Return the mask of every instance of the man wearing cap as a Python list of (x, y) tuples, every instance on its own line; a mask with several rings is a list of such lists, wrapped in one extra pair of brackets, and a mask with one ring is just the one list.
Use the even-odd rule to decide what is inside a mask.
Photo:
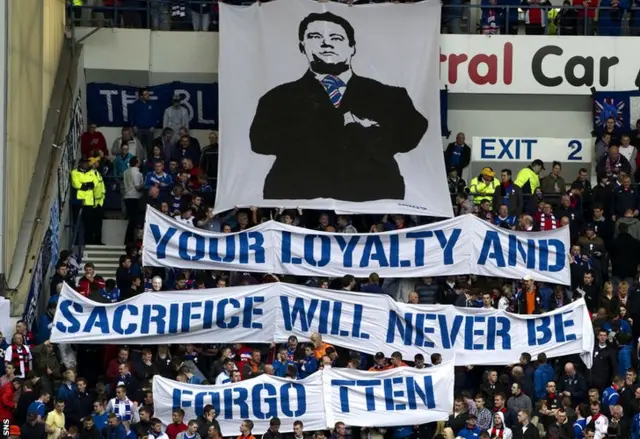
[(528, 204), (528, 199), (535, 193), (536, 189), (540, 187), (540, 182), (539, 175), (541, 171), (545, 169), (543, 161), (539, 159), (536, 159), (527, 167), (520, 170), (514, 183), (522, 189), (522, 193), (524, 197), (524, 203), (526, 207)]
[(165, 109), (163, 119), (163, 129), (169, 128), (173, 130), (173, 136), (171, 142), (173, 146), (179, 140), (178, 133), (182, 126), (188, 128), (189, 122), (189, 116), (188, 111), (185, 107), (181, 105), (181, 100), (179, 94), (174, 94), (172, 101), (172, 105)]
[(495, 177), (495, 173), (492, 168), (486, 167), (481, 170), (480, 174), (472, 179), (469, 186), (470, 193), (473, 197), (473, 201), (475, 205), (480, 205), (484, 199), (491, 201), (496, 190), (500, 186), (500, 182)]

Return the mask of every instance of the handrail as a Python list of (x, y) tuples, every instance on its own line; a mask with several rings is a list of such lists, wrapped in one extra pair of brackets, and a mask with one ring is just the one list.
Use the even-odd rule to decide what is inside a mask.
[[(512, 11), (515, 10), (515, 15), (524, 12), (529, 9), (535, 10), (542, 9), (547, 12), (545, 19), (549, 22), (548, 12), (552, 10), (562, 11), (562, 9), (575, 11), (579, 14), (573, 24), (577, 27), (576, 32), (584, 32), (579, 35), (592, 35), (597, 21), (597, 12), (610, 10), (620, 11), (620, 9), (612, 6), (605, 7), (571, 6), (563, 8), (550, 5), (505, 5), (443, 4), (443, 24), (452, 19), (461, 18), (467, 18), (467, 33), (480, 33), (481, 27), (480, 21), (472, 23), (471, 16), (472, 11), (479, 14), (479, 20), (484, 10), (490, 10), (501, 11), (497, 20), (505, 22), (503, 27), (499, 21), (497, 27), (509, 28), (513, 19)], [(85, 20), (74, 18), (74, 11), (79, 12), (85, 11), (108, 15), (109, 19), (96, 21), (105, 21), (116, 27), (120, 20), (131, 13), (144, 14), (147, 29), (153, 29), (154, 16), (159, 20), (155, 21), (160, 24), (167, 24), (163, 19), (169, 12), (169, 6), (172, 0), (150, 0), (143, 6), (119, 6), (116, 1), (113, 6), (94, 6), (90, 5), (76, 6), (68, 4), (68, 18), (74, 25)], [(212, 16), (217, 14), (217, 4), (223, 1), (215, 0), (184, 0), (187, 15), (173, 22), (180, 23), (191, 22), (190, 15), (192, 11)], [(227, 2), (236, 5), (250, 5), (260, 0), (244, 0)], [(379, 2), (372, 0), (356, 0), (354, 5)], [(640, 10), (636, 8), (630, 8), (622, 11), (636, 14), (640, 14)], [(548, 34), (550, 26), (544, 26), (544, 34)], [(188, 31), (192, 29), (181, 29), (181, 31)], [(622, 19), (620, 26), (624, 28)], [(410, 0), (403, 3), (412, 3)], [(515, 25), (519, 24), (518, 18)]]

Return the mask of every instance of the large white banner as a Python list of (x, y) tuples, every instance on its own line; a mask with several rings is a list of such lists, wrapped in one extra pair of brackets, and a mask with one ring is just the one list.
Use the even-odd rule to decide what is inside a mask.
[(365, 213), (392, 212), (452, 217), (452, 210), (445, 174), (440, 128), (439, 81), (440, 1), (428, 0), (414, 4), (382, 4), (356, 7), (330, 2), (281, 0), (248, 7), (236, 7), (221, 3), (219, 72), (220, 92), (220, 155), (216, 212), (248, 206), (326, 209)]
[(309, 340), (313, 332), (321, 334), (324, 341), (353, 350), (374, 354), (381, 351), (388, 355), (395, 351), (401, 352), (406, 359), (412, 360), (418, 352), (428, 357), (432, 353), (440, 353), (445, 361), (455, 360), (456, 365), (504, 365), (517, 362), (524, 351), (534, 356), (543, 352), (549, 357), (578, 354), (590, 365), (594, 341), (593, 329), (585, 303), (581, 300), (549, 313), (533, 316), (521, 316), (494, 309), (461, 308), (445, 305), (412, 305), (394, 302), (388, 295), (326, 290), (281, 283), (254, 286), (152, 293), (148, 292), (121, 303), (101, 304), (91, 301), (65, 285), (54, 318), (51, 341), (55, 343), (104, 344), (224, 343), (260, 343), (285, 342), (291, 334), (303, 341)]
[(433, 224), (390, 232), (370, 234), (345, 234), (316, 231), (270, 221), (239, 233), (215, 233), (188, 226), (149, 207), (147, 211), (144, 231), (143, 262), (144, 266), (175, 267), (189, 269), (251, 271), (306, 276), (341, 277), (347, 273), (364, 279), (374, 271), (382, 277), (408, 278), (473, 274), (518, 279), (528, 275), (539, 281), (570, 285), (570, 262), (568, 256), (570, 240), (569, 227), (543, 232), (516, 232), (497, 227), (472, 215), (458, 217)]
[(332, 427), (339, 420), (351, 426), (379, 427), (423, 424), (447, 419), (453, 407), (454, 377), (454, 366), (451, 361), (438, 366), (419, 370), (407, 367), (397, 368), (381, 372), (366, 372), (352, 369), (328, 368), (319, 371), (303, 380), (293, 380), (266, 375), (240, 382), (214, 386), (192, 385), (166, 379), (156, 375), (153, 382), (154, 414), (165, 424), (171, 423), (172, 409), (181, 408), (185, 411), (185, 419), (194, 419), (203, 413), (204, 406), (210, 404), (214, 406), (223, 436), (232, 436), (238, 433), (238, 424), (245, 419), (250, 419), (255, 423), (253, 434), (262, 434), (268, 429), (270, 418), (275, 417), (282, 419), (281, 432), (292, 432), (295, 419), (302, 421), (306, 431), (321, 430)]

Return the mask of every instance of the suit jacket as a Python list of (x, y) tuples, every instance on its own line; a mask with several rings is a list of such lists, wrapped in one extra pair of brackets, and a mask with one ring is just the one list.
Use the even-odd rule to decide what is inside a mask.
[[(394, 155), (408, 152), (416, 148), (427, 130), (428, 122), (415, 108), (405, 88), (385, 85), (371, 79), (353, 75), (349, 81), (339, 107), (334, 108), (325, 89), (312, 72), (308, 71), (303, 77), (296, 81), (280, 85), (266, 93), (260, 100), (250, 130), (250, 140), (254, 153), (277, 156), (275, 161), (265, 180), (263, 192), (264, 199), (300, 199), (331, 198), (347, 201), (360, 202), (384, 199), (405, 199), (405, 184)], [(376, 122), (380, 125), (366, 128), (356, 123), (344, 124), (344, 116), (348, 111), (361, 119), (368, 119)]]

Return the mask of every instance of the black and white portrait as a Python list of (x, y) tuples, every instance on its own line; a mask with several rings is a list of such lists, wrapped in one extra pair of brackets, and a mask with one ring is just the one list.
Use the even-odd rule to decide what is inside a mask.
[(220, 60), (220, 166), (216, 210), (242, 205), (336, 209), (353, 212), (402, 212), (451, 216), (451, 211), (442, 156), (442, 142), (439, 131), (439, 3), (431, 1), (410, 5), (387, 4), (350, 7), (335, 3), (278, 0), (244, 9), (221, 5)]
[(356, 32), (347, 20), (330, 12), (308, 14), (300, 23), (298, 31), (298, 48), (308, 63), (308, 69), (296, 80), (282, 84), (269, 91), (260, 99), (250, 132), (251, 147), (254, 153), (277, 156), (265, 180), (263, 192), (265, 199), (300, 199), (331, 198), (356, 202), (384, 199), (402, 200), (405, 196), (405, 183), (394, 156), (398, 153), (406, 153), (417, 147), (428, 127), (428, 120), (417, 111), (405, 88), (386, 85), (373, 79), (358, 75), (353, 69), (352, 60), (357, 52)]

